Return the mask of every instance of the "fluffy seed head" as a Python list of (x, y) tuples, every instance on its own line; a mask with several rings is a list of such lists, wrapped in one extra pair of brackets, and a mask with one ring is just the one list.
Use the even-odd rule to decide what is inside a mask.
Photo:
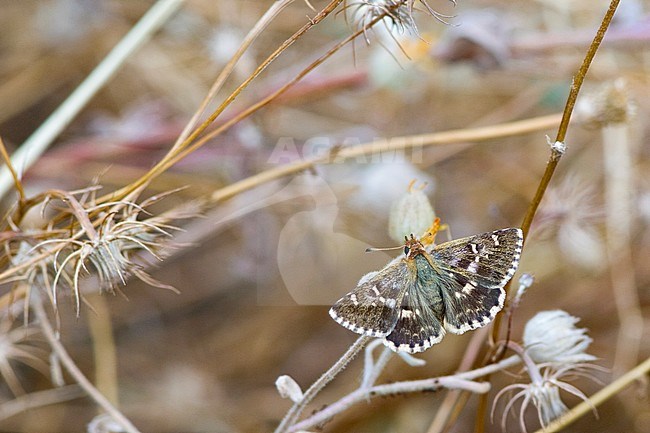
[(525, 346), (530, 357), (537, 363), (549, 362), (554, 363), (576, 363), (595, 360), (595, 356), (585, 353), (592, 340), (586, 333), (587, 329), (574, 327), (579, 319), (561, 310), (540, 311), (526, 324), (523, 337)]

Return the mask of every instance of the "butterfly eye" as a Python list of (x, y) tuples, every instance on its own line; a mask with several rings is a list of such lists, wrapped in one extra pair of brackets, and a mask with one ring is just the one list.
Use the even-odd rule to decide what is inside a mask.
[(407, 255), (409, 254), (410, 250), (411, 249), (407, 246), (405, 246), (404, 249), (404, 254)]

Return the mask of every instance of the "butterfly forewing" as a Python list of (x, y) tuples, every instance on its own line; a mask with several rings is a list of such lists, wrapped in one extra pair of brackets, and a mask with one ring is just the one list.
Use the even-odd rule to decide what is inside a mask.
[(490, 322), (503, 307), (505, 296), (504, 286), (514, 274), (517, 269), (523, 243), (523, 237), (520, 229), (504, 229), (457, 240), (439, 245), (431, 251), (433, 261), (440, 268), (443, 285), (442, 294), (445, 306), (444, 325), (450, 332), (461, 333), (484, 326)]
[(395, 351), (405, 351), (411, 353), (422, 352), (443, 339), (445, 331), (442, 324), (444, 309), (443, 299), (440, 290), (435, 287), (439, 279), (427, 259), (422, 255), (415, 257), (415, 262), (417, 270), (417, 279), (407, 288), (402, 301), (398, 319), (393, 330), (385, 339), (385, 344)]
[(471, 277), (470, 280), (475, 281), (483, 287), (503, 287), (514, 274), (518, 265), (523, 243), (522, 231), (517, 228), (509, 228), (481, 234), (451, 241), (436, 246), (430, 253), (436, 264), (450, 271)]
[(399, 307), (407, 287), (415, 281), (415, 266), (400, 257), (391, 262), (382, 270), (362, 278), (355, 289), (338, 300), (329, 311), (331, 317), (343, 326), (357, 333), (377, 337), (384, 337), (390, 333), (394, 327), (399, 315)]

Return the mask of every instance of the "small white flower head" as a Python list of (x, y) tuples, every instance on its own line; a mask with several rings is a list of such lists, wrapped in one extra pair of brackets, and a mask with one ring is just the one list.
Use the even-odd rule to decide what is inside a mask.
[(419, 236), (425, 233), (435, 219), (435, 214), (427, 196), (422, 191), (423, 187), (420, 188), (414, 187), (415, 180), (409, 185), (407, 193), (395, 202), (392, 207), (389, 220), (389, 234), (392, 239), (397, 242), (403, 242), (405, 237), (412, 235)]
[(530, 357), (537, 363), (577, 363), (595, 360), (595, 356), (585, 353), (592, 340), (586, 333), (586, 329), (574, 327), (579, 319), (561, 310), (541, 311), (526, 323), (523, 338), (524, 344)]
[(300, 402), (303, 398), (303, 393), (300, 387), (293, 378), (287, 375), (283, 375), (278, 377), (275, 383), (277, 389), (279, 393), (282, 398), (289, 398), (295, 403)]

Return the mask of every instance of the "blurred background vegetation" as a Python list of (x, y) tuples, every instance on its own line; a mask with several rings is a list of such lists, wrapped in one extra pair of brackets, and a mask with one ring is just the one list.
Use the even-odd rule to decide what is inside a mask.
[[(131, 280), (123, 290), (127, 297), (105, 296), (114, 332), (121, 409), (144, 432), (259, 432), (272, 430), (290, 405), (278, 395), (273, 383), (280, 374), (291, 374), (304, 388), (330, 366), (357, 337), (328, 318), (327, 309), (363, 275), (386, 264), (389, 254), (364, 254), (366, 246), (394, 246), (388, 235), (389, 208), (414, 178), (423, 183), (437, 215), (449, 225), (453, 238), (520, 224), (550, 155), (545, 136), (555, 137), (556, 126), (527, 134), (496, 140), (437, 146), (319, 166), (313, 170), (263, 185), (207, 210), (202, 217), (183, 222), (178, 248), (151, 275), (181, 291), (179, 295)], [(433, 9), (452, 17), (444, 24), (421, 12), (415, 12), (420, 38), (407, 33), (392, 39), (381, 27), (342, 50), (279, 99), (193, 153), (151, 183), (147, 195), (187, 186), (160, 204), (160, 210), (206, 196), (217, 189), (270, 168), (325, 151), (386, 138), (497, 124), (561, 112), (574, 74), (607, 6), (606, 2), (463, 0), (457, 4), (428, 0)], [(650, 355), (650, 235), (649, 58), (650, 21), (647, 1), (624, 0), (590, 72), (567, 138), (568, 149), (553, 180), (526, 243), (520, 269), (537, 277), (514, 316), (512, 337), (519, 340), (525, 322), (539, 310), (562, 309), (579, 318), (594, 341), (590, 350), (611, 373), (598, 374), (605, 383)], [(273, 2), (266, 0), (187, 0), (179, 12), (131, 58), (22, 179), (29, 195), (48, 189), (75, 190), (98, 182), (107, 193), (136, 179), (164, 156), (245, 34)], [(154, 2), (147, 0), (4, 0), (0, 6), (0, 133), (10, 153), (49, 116)], [(444, 392), (379, 399), (356, 407), (325, 426), (324, 432), (426, 432), (444, 396)], [(223, 121), (279, 87), (352, 30), (338, 13), (313, 28), (275, 62), (224, 112)], [(647, 384), (637, 384), (599, 407), (599, 420), (589, 414), (570, 427), (570, 431), (650, 432)], [(0, 422), (0, 432), (82, 432), (97, 410), (88, 398), (26, 412)], [(315, 13), (298, 0), (275, 20), (240, 61), (217, 101), (234, 89), (261, 61)], [(428, 365), (415, 368), (392, 362), (383, 376), (384, 382), (454, 373), (471, 335), (451, 336), (421, 356)], [(84, 372), (93, 378), (93, 350), (101, 359), (102, 344), (93, 342), (88, 325), (94, 313), (86, 308), (77, 320), (72, 303), (61, 302), (62, 340)], [(608, 158), (621, 150), (631, 162), (623, 192), (629, 195), (629, 215), (607, 212)], [(315, 402), (316, 409), (355, 388), (361, 371), (355, 362)], [(612, 257), (608, 252), (608, 227), (617, 227), (619, 217), (624, 220), (624, 245), (632, 254)], [(30, 391), (50, 387), (47, 377), (16, 364), (22, 385)], [(450, 432), (473, 430), (477, 399), (473, 396)], [(631, 325), (642, 339), (626, 342), (619, 329), (626, 318), (638, 319)], [(619, 274), (633, 276), (630, 290), (616, 288)], [(578, 380), (579, 387), (589, 396), (602, 385)], [(494, 376), (495, 392), (515, 379), (505, 375)], [(13, 191), (2, 201), (5, 211), (16, 199)], [(500, 425), (487, 423), (487, 431), (501, 431)], [(310, 0), (317, 10), (327, 2)], [(567, 397), (570, 408), (580, 400)]]

